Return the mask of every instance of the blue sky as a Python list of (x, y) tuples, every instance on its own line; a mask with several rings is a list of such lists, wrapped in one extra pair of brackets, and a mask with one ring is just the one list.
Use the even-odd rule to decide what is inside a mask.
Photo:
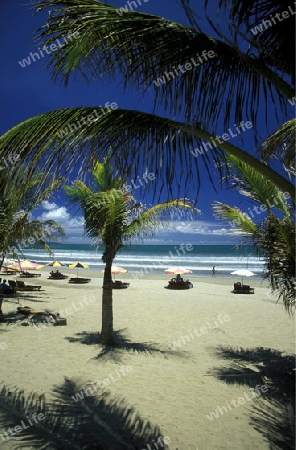
[[(36, 49), (33, 42), (33, 37), (39, 27), (44, 23), (47, 13), (34, 16), (27, 0), (2, 0), (0, 8), (1, 16), (0, 23), (2, 68), (0, 89), (1, 93), (2, 115), (0, 126), (0, 134), (4, 133), (18, 123), (38, 114), (55, 109), (70, 107), (103, 105), (107, 102), (116, 102), (120, 108), (136, 109), (152, 113), (152, 98), (150, 92), (144, 97), (132, 90), (124, 91), (120, 84), (120, 78), (113, 82), (106, 78), (101, 79), (100, 83), (85, 85), (82, 81), (76, 82), (72, 79), (67, 88), (52, 82), (50, 74), (45, 68), (46, 57), (36, 61), (29, 66), (22, 68), (20, 62)], [(202, 186), (197, 206), (202, 211), (201, 215), (191, 222), (179, 219), (172, 223), (172, 229), (168, 232), (157, 233), (154, 243), (189, 242), (195, 244), (224, 244), (234, 243), (228, 228), (213, 218), (211, 204), (216, 200), (247, 208), (250, 204), (242, 203), (242, 197), (234, 191), (227, 190), (218, 183), (215, 192), (208, 179), (206, 173), (202, 170)], [(63, 193), (59, 193), (35, 212), (35, 217), (42, 219), (54, 219), (58, 221), (64, 226), (67, 233), (69, 242), (82, 242), (86, 239), (83, 235), (83, 219), (80, 213), (68, 204)], [(175, 0), (149, 0), (139, 6), (137, 10), (162, 16), (180, 22), (187, 23), (184, 12)], [(144, 197), (142, 192), (140, 188), (134, 193), (139, 200), (149, 204), (150, 198)], [(252, 130), (246, 130), (249, 136), (244, 143), (254, 149), (252, 142)], [(124, 0), (111, 0), (111, 4), (121, 7), (127, 4)], [(233, 138), (231, 142), (236, 145), (242, 145), (238, 138)], [(192, 185), (192, 198), (195, 197), (195, 186)], [(201, 17), (203, 12), (198, 11)]]

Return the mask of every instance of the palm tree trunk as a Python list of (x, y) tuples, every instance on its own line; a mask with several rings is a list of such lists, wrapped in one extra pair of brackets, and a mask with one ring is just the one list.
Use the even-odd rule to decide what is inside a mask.
[(109, 255), (105, 255), (105, 269), (103, 281), (102, 309), (102, 324), (100, 341), (105, 345), (114, 345), (113, 326), (113, 308), (112, 285), (112, 277), (111, 273), (112, 259)]

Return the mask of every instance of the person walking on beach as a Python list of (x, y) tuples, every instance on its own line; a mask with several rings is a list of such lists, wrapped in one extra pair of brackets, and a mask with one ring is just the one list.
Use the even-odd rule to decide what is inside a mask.
[(216, 271), (215, 267), (217, 266), (214, 265), (212, 269), (212, 277), (215, 277), (216, 275)]

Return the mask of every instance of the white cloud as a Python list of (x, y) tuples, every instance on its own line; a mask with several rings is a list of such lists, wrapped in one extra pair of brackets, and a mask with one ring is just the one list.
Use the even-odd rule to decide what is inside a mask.
[(54, 209), (52, 208), (46, 212), (42, 213), (39, 220), (55, 220), (61, 222), (65, 222), (70, 220), (70, 215), (66, 208), (67, 207), (57, 207)]
[(218, 235), (233, 234), (230, 228), (228, 229), (224, 227), (218, 228), (217, 226), (217, 222), (203, 221), (189, 221), (185, 222), (181, 221), (177, 221), (175, 222), (171, 222), (170, 227), (170, 233), (194, 234), (205, 235)]
[(45, 209), (36, 219), (43, 221), (50, 220), (54, 220), (63, 227), (68, 239), (74, 238), (81, 239), (87, 240), (84, 236), (84, 220), (83, 216), (72, 216), (65, 206), (59, 206), (53, 202), (45, 201), (41, 203), (41, 208)]
[(53, 202), (49, 202), (48, 200), (44, 200), (41, 204), (41, 207), (47, 210), (53, 210), (59, 207), (58, 206), (57, 204)]

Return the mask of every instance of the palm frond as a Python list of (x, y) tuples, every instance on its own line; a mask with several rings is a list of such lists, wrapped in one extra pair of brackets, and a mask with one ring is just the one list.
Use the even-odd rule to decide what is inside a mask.
[[(228, 29), (233, 37), (234, 41), (238, 41), (241, 37), (252, 40), (252, 45), (248, 52), (254, 52), (267, 64), (286, 74), (290, 75), (293, 84), (295, 72), (295, 42), (294, 35), (295, 23), (293, 15), (295, 8), (293, 0), (282, 2), (275, 0), (251, 0), (247, 2), (243, 2), (236, 0), (230, 2), (226, 0), (218, 0), (217, 17), (225, 13), (227, 16), (230, 24)], [(209, 0), (205, 0), (206, 9), (210, 4)], [(287, 13), (283, 19), (282, 15), (283, 11)], [(187, 3), (191, 0), (183, 0)]]
[[(40, 0), (35, 3), (37, 12), (49, 8), (51, 13), (46, 24), (41, 29), (37, 37), (38, 44), (48, 46), (56, 43), (58, 39), (78, 33), (79, 38), (67, 41), (63, 48), (51, 53), (48, 66), (51, 70), (54, 79), (61, 79), (67, 84), (72, 71), (86, 81), (99, 80), (103, 75), (113, 78), (120, 72), (125, 86), (130, 84), (137, 89), (153, 88), (157, 105), (162, 105), (166, 110), (185, 115), (186, 119), (192, 121), (196, 116), (202, 124), (211, 124), (210, 132), (215, 132), (218, 121), (223, 121), (226, 129), (235, 121), (238, 123), (247, 117), (255, 124), (257, 119), (258, 103), (267, 106), (268, 98), (274, 98), (284, 113), (287, 107), (284, 97), (291, 98), (294, 94), (293, 88), (261, 59), (249, 55), (238, 49), (203, 33), (163, 18), (129, 10), (120, 18), (117, 7), (93, 0), (84, 0), (78, 4), (73, 0)], [(191, 70), (179, 69), (186, 63), (191, 64)], [(210, 52), (206, 58), (199, 56), (206, 52)], [(159, 77), (164, 80), (158, 82)]]
[(264, 141), (260, 146), (259, 151), (264, 161), (269, 161), (271, 158), (276, 157), (283, 163), (287, 171), (295, 176), (296, 172), (295, 163), (296, 141), (295, 134), (296, 128), (296, 119), (292, 119), (281, 126)]
[[(88, 169), (94, 158), (100, 160), (112, 149), (112, 156), (117, 154), (120, 150), (122, 169), (126, 176), (137, 176), (139, 168), (147, 168), (156, 175), (162, 175), (158, 188), (166, 187), (170, 197), (176, 187), (178, 193), (182, 190), (185, 194), (190, 183), (193, 179), (197, 187), (195, 196), (198, 196), (200, 185), (200, 164), (204, 165), (211, 181), (214, 186), (213, 164), (219, 173), (224, 152), (236, 156), (272, 180), (285, 192), (289, 192), (291, 198), (295, 200), (295, 194), (294, 187), (291, 183), (269, 167), (238, 147), (220, 139), (217, 145), (217, 136), (210, 134), (197, 125), (189, 126), (183, 123), (142, 112), (116, 109), (111, 111), (105, 108), (94, 108), (86, 107), (58, 110), (38, 115), (14, 127), (0, 138), (0, 150), (4, 157), (16, 147), (20, 146), (26, 142), (26, 146), (23, 150), (22, 157), (31, 159), (29, 163), (33, 168), (42, 160), (43, 170), (54, 170), (58, 173), (70, 172), (74, 167), (81, 166)], [(76, 126), (82, 118), (94, 117), (94, 111), (102, 116), (95, 120), (88, 120), (87, 126)], [(176, 172), (175, 168), (181, 166), (186, 173), (185, 179), (176, 178)], [(205, 139), (209, 144), (205, 150), (201, 144)]]
[(128, 240), (131, 238), (140, 238), (144, 236), (153, 236), (158, 229), (163, 228), (167, 228), (170, 226), (173, 215), (180, 211), (189, 210), (189, 213), (200, 213), (200, 210), (192, 206), (191, 202), (184, 200), (180, 200), (176, 199), (158, 204), (140, 212), (128, 225), (125, 229), (123, 239)]
[(231, 175), (233, 182), (233, 186), (238, 189), (240, 193), (246, 196), (262, 207), (261, 212), (262, 210), (271, 211), (272, 207), (282, 212), (285, 216), (289, 217), (290, 213), (290, 209), (286, 199), (290, 196), (281, 191), (274, 183), (245, 163), (233, 156), (227, 156), (226, 160), (231, 167)]
[(251, 240), (253, 240), (254, 237), (259, 236), (259, 230), (257, 226), (248, 215), (236, 207), (230, 207), (230, 206), (217, 201), (212, 205), (214, 215), (216, 219), (227, 221), (232, 227), (234, 233), (239, 233), (245, 236)]

